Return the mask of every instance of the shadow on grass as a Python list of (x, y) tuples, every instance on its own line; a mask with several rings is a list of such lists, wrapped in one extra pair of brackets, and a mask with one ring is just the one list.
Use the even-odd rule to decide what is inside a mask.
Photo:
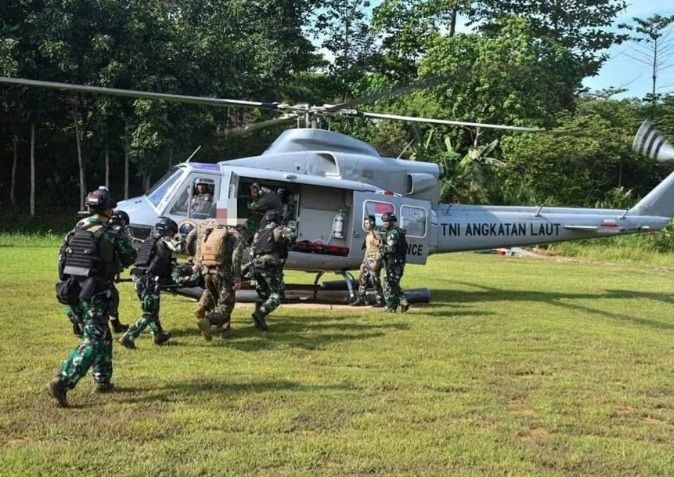
[[(649, 327), (657, 329), (674, 329), (674, 323), (666, 322), (643, 318), (627, 313), (615, 313), (599, 308), (600, 304), (595, 307), (569, 302), (568, 300), (632, 299), (641, 299), (645, 298), (668, 303), (674, 303), (674, 297), (659, 293), (637, 292), (626, 290), (607, 290), (602, 293), (584, 293), (544, 292), (532, 290), (515, 290), (490, 287), (478, 284), (463, 282), (455, 282), (462, 285), (482, 289), (478, 291), (459, 291), (441, 290), (433, 291), (434, 302), (423, 306), (430, 308), (465, 306), (467, 304), (485, 302), (540, 302), (564, 308), (570, 310), (599, 315), (612, 319)], [(438, 313), (431, 311), (426, 313), (431, 315), (448, 316), (455, 315), (450, 312), (442, 312)], [(632, 310), (640, 310), (639, 306), (635, 305)], [(475, 312), (465, 312), (469, 315), (475, 315)]]
[[(208, 346), (220, 346), (243, 351), (251, 351), (296, 348), (311, 350), (341, 342), (364, 340), (385, 336), (387, 332), (407, 330), (410, 326), (406, 323), (392, 322), (378, 321), (371, 323), (360, 323), (352, 321), (354, 316), (331, 316), (327, 318), (316, 317), (294, 318), (288, 319), (281, 315), (277, 316), (271, 315), (268, 320), (269, 332), (260, 332), (252, 325), (233, 323), (232, 337), (225, 339), (221, 339), (214, 330), (213, 340)], [(170, 330), (173, 338), (188, 336), (200, 337), (200, 331), (195, 327), (174, 329)]]
[[(145, 389), (135, 388), (120, 388), (115, 391), (115, 400), (126, 403), (148, 403), (192, 401), (197, 394), (206, 395), (212, 395), (212, 399), (221, 399), (223, 395), (248, 394), (261, 394), (271, 392), (287, 391), (309, 393), (328, 390), (345, 392), (352, 391), (357, 393), (362, 391), (362, 387), (354, 384), (334, 385), (308, 385), (285, 380), (264, 381), (247, 383), (233, 383), (224, 375), (217, 381), (211, 377), (207, 379), (175, 382), (171, 382), (156, 388), (149, 387)], [(204, 402), (204, 398), (209, 399), (205, 396), (200, 396), (199, 401)]]

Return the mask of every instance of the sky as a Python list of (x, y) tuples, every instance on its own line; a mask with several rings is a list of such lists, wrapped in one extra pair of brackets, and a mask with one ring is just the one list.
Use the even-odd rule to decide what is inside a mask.
[[(628, 91), (614, 98), (633, 97), (642, 98), (652, 90), (652, 66), (643, 63), (638, 60), (646, 60), (647, 56), (644, 49), (631, 42), (612, 47), (608, 52), (609, 58), (595, 77), (585, 79), (584, 85), (594, 90), (598, 90), (614, 87), (626, 88)], [(614, 23), (633, 23), (632, 18), (646, 19), (656, 14), (666, 16), (674, 14), (674, 0), (630, 0), (626, 11)], [(656, 86), (656, 92), (661, 94), (674, 93), (674, 23), (664, 31), (670, 37), (662, 42), (665, 46), (669, 42), (669, 56), (665, 53), (662, 57), (662, 68), (658, 75)]]

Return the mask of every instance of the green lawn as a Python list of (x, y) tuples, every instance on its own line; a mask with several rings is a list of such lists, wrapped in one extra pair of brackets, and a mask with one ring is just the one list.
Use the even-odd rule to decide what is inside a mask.
[[(261, 335), (252, 327), (249, 304), (235, 309), (235, 339), (203, 341), (193, 318), (194, 301), (165, 294), (161, 313), (165, 327), (175, 336), (167, 347), (156, 347), (148, 335), (139, 338), (136, 352), (115, 345), (115, 394), (92, 395), (89, 375), (68, 395), (73, 408), (58, 409), (43, 389), (76, 341), (53, 291), (57, 243), (48, 246), (0, 247), (0, 364), (0, 476), (208, 476), (215, 475), (436, 476), (674, 475), (674, 313), (671, 269), (649, 265), (580, 263), (566, 260), (511, 258), (468, 253), (435, 256), (426, 267), (409, 266), (402, 284), (407, 288), (430, 287), (433, 303), (415, 306), (408, 314), (384, 315), (380, 310), (283, 306), (269, 319), (270, 331)], [(122, 284), (122, 322), (132, 322), (140, 313), (130, 284)]]

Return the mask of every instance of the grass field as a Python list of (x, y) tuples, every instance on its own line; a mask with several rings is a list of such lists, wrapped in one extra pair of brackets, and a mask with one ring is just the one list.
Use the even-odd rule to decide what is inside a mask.
[[(57, 244), (29, 247), (0, 247), (0, 364), (0, 476), (207, 476), (216, 475), (436, 476), (674, 475), (674, 304), (671, 268), (653, 265), (588, 263), (557, 259), (507, 258), (469, 253), (435, 256), (426, 267), (409, 266), (402, 284), (407, 288), (430, 287), (433, 303), (414, 307), (408, 314), (384, 315), (379, 310), (282, 306), (270, 319), (270, 332), (261, 335), (252, 328), (249, 304), (235, 309), (235, 339), (206, 342), (199, 336), (193, 316), (194, 301), (165, 294), (161, 313), (165, 327), (175, 335), (169, 346), (155, 347), (148, 335), (139, 338), (136, 352), (114, 345), (116, 393), (92, 395), (90, 374), (68, 395), (73, 408), (58, 409), (43, 389), (76, 341), (53, 291)], [(122, 322), (136, 319), (140, 309), (129, 284), (122, 284)]]

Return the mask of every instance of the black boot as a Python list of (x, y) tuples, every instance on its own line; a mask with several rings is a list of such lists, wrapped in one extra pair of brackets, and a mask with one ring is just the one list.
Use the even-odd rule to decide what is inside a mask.
[(123, 324), (120, 322), (118, 317), (111, 317), (110, 320), (110, 324), (114, 333), (122, 333), (126, 332), (129, 328), (129, 324)]
[(358, 296), (358, 297), (348, 305), (353, 306), (363, 306), (366, 304), (364, 299), (363, 298), (363, 297)]
[(258, 330), (265, 331), (269, 328), (268, 327), (266, 321), (266, 317), (267, 313), (265, 309), (262, 307), (255, 310), (255, 312), (251, 315), (254, 321), (255, 326)]

